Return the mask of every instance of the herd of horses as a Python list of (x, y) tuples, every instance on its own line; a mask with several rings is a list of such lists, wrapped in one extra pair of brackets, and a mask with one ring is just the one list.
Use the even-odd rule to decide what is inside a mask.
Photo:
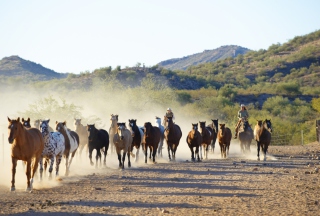
[[(39, 164), (40, 180), (49, 163), (49, 179), (52, 179), (52, 174), (54, 162), (56, 162), (55, 171), (57, 177), (59, 174), (59, 166), (64, 156), (66, 163), (65, 176), (69, 174), (72, 161), (77, 151), (80, 156), (84, 148), (89, 156), (91, 166), (95, 164), (92, 160), (92, 152), (96, 149), (96, 168), (99, 163), (102, 167), (102, 152), (104, 156), (103, 164), (106, 165), (106, 159), (109, 146), (112, 153), (116, 152), (118, 159), (120, 168), (124, 170), (125, 158), (128, 157), (128, 167), (131, 167), (131, 156), (138, 162), (140, 146), (144, 152), (145, 159), (145, 163), (147, 163), (149, 148), (149, 159), (156, 163), (155, 159), (157, 155), (162, 158), (163, 141), (166, 140), (169, 160), (175, 161), (177, 148), (183, 135), (180, 126), (175, 123), (171, 117), (164, 117), (162, 126), (160, 117), (156, 117), (154, 126), (149, 122), (145, 122), (143, 126), (137, 126), (137, 119), (129, 119), (128, 127), (125, 122), (118, 122), (118, 115), (110, 115), (110, 127), (108, 132), (103, 129), (97, 129), (94, 124), (88, 124), (85, 126), (81, 123), (81, 119), (75, 119), (74, 125), (75, 129), (74, 131), (68, 128), (65, 121), (61, 122), (56, 121), (55, 132), (49, 125), (50, 119), (44, 120), (35, 120), (33, 128), (30, 123), (30, 118), (26, 119), (22, 118), (12, 119), (8, 118), (8, 133), (9, 131), (8, 141), (11, 145), (12, 170), (11, 192), (15, 190), (15, 177), (17, 160), (22, 160), (26, 167), (27, 185), (27, 191), (32, 191), (33, 180)], [(216, 141), (218, 141), (222, 158), (227, 158), (229, 151), (232, 135), (231, 130), (224, 124), (219, 124), (217, 119), (212, 119), (212, 123), (207, 126), (205, 120), (198, 123), (192, 123), (191, 129), (186, 138), (186, 141), (191, 152), (191, 159), (193, 162), (208, 158), (208, 153), (209, 149), (214, 150)], [(260, 148), (262, 148), (265, 161), (268, 148), (270, 143), (272, 130), (271, 120), (264, 120), (266, 121), (258, 120), (253, 131), (248, 122), (242, 122), (238, 135), (242, 152), (247, 154), (250, 150), (250, 144), (253, 139), (257, 142), (258, 160), (260, 160)], [(135, 148), (135, 155), (133, 152)]]

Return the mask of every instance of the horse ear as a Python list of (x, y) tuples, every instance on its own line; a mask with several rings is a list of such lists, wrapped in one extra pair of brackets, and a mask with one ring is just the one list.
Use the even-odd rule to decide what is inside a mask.
[(7, 116), (8, 121), (11, 122), (11, 119)]
[(50, 119), (48, 119), (48, 124), (50, 121)]
[(30, 117), (29, 116), (27, 121), (30, 121)]
[(22, 122), (24, 122), (24, 118), (22, 118)]
[(17, 121), (19, 122), (20, 121), (20, 117), (18, 117)]
[(64, 120), (63, 125), (66, 125), (66, 121), (65, 122)]

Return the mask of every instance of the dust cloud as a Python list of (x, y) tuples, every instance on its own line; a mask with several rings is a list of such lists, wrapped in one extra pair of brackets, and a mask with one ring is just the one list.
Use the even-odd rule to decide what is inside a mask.
[[(155, 116), (163, 118), (167, 107), (171, 107), (175, 115), (175, 123), (181, 127), (182, 133), (182, 137), (176, 153), (176, 161), (181, 162), (190, 161), (191, 154), (186, 142), (186, 137), (191, 128), (191, 124), (201, 121), (207, 121), (206, 125), (212, 122), (204, 117), (189, 117), (180, 112), (181, 108), (177, 102), (173, 102), (165, 106), (161, 106), (157, 104), (146, 104), (131, 100), (132, 97), (125, 92), (116, 92), (101, 90), (81, 91), (71, 91), (63, 94), (51, 89), (43, 89), (41, 90), (34, 88), (27, 89), (23, 88), (2, 89), (0, 96), (1, 105), (0, 108), (0, 136), (1, 140), (0, 147), (0, 186), (10, 188), (11, 184), (11, 158), (10, 145), (7, 140), (8, 135), (7, 128), (8, 123), (7, 116), (12, 119), (19, 117), (27, 118), (29, 116), (18, 116), (18, 113), (22, 113), (29, 109), (31, 104), (50, 95), (54, 98), (62, 98), (68, 103), (72, 103), (77, 106), (82, 107), (81, 114), (84, 119), (90, 119), (89, 116), (95, 116), (99, 118), (100, 122), (88, 122), (82, 121), (83, 125), (96, 123), (97, 128), (102, 128), (108, 131), (110, 126), (110, 114), (119, 114), (119, 122), (124, 122), (128, 123), (128, 119), (137, 119), (137, 125), (142, 127), (145, 122), (150, 122), (155, 126)], [(34, 188), (38, 189), (58, 186), (64, 182), (71, 181), (76, 181), (87, 175), (98, 173), (114, 172), (118, 170), (118, 160), (116, 154), (110, 152), (110, 146), (107, 158), (107, 167), (97, 168), (90, 165), (88, 155), (83, 151), (81, 157), (77, 154), (73, 160), (70, 169), (70, 176), (64, 176), (65, 170), (65, 160), (63, 159), (60, 165), (60, 177), (49, 180), (46, 173), (42, 182), (39, 181), (39, 177), (35, 177)], [(236, 140), (232, 140), (230, 151), (229, 158), (243, 158), (251, 160), (256, 160), (256, 150), (254, 144), (250, 156), (244, 157), (240, 152), (240, 147)], [(25, 171), (22, 165), (22, 161), (18, 161), (16, 176), (16, 190), (24, 190), (26, 187), (26, 178)], [(125, 171), (145, 166), (153, 166), (152, 162), (144, 163), (144, 154), (140, 148), (139, 161), (135, 162), (133, 157), (131, 160), (132, 168), (128, 169), (127, 157), (125, 163)], [(67, 127), (74, 130), (73, 119), (57, 119), (51, 116), (42, 116), (38, 118), (51, 118), (50, 126), (54, 128), (54, 122), (67, 120)], [(164, 156), (156, 158), (157, 163), (169, 163), (166, 145), (165, 142), (162, 151)], [(221, 159), (219, 146), (217, 142), (213, 154), (211, 151), (208, 155), (208, 159)], [(93, 160), (95, 163), (95, 156), (96, 152), (94, 150), (93, 155)], [(53, 177), (55, 172), (55, 165), (54, 163)], [(35, 119), (31, 119), (32, 125)], [(217, 118), (213, 115), (212, 118)]]

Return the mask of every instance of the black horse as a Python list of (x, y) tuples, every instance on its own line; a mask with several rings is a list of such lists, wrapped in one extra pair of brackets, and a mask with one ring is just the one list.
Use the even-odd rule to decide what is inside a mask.
[(144, 132), (136, 125), (136, 119), (129, 119), (129, 129), (131, 133), (133, 140), (132, 138), (132, 143), (130, 149), (131, 154), (134, 156), (132, 153), (133, 149), (133, 147), (135, 147), (137, 151), (136, 150), (135, 161), (137, 162), (139, 158), (139, 151)]
[(211, 147), (211, 151), (213, 154), (214, 150), (216, 141), (219, 127), (218, 120), (219, 119), (211, 119), (212, 121), (213, 122), (206, 127), (210, 127), (212, 130), (212, 139), (210, 147)]
[(107, 153), (109, 146), (109, 135), (107, 131), (103, 129), (96, 129), (94, 124), (92, 125), (87, 125), (88, 135), (88, 140), (89, 154), (90, 164), (93, 165), (95, 164), (92, 161), (92, 152), (95, 148), (96, 150), (96, 169), (97, 167), (99, 157), (100, 159), (100, 167), (101, 165), (101, 151), (104, 147), (104, 165), (106, 165), (106, 159)]

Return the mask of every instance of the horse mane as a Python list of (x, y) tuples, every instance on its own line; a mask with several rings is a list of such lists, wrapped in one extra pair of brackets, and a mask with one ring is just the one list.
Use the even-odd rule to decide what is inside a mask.
[(66, 126), (66, 122), (57, 122), (56, 120), (56, 126), (60, 125), (58, 126), (62, 127), (62, 129), (58, 131), (64, 136), (65, 139), (65, 142), (66, 150), (70, 150), (71, 146), (69, 137), (67, 133), (68, 128)]

